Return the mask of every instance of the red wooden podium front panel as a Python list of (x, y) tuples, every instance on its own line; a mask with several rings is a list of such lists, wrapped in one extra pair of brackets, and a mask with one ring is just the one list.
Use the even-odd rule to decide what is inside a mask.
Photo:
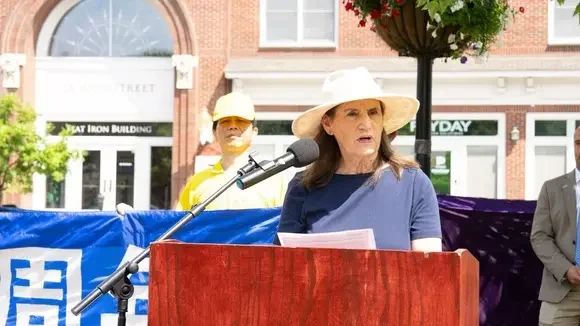
[(455, 326), (478, 326), (479, 282), (477, 261), (467, 252), (426, 254), (418, 252), (285, 248), (269, 246), (208, 245), (173, 243), (157, 243), (152, 245), (150, 268), (148, 319), (148, 326), (289, 325), (305, 325), (328, 326), (332, 325)]

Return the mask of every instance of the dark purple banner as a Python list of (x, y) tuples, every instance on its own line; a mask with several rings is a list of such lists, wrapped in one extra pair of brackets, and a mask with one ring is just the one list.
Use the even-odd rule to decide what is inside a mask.
[(523, 326), (532, 325), (537, 326), (540, 303), (537, 299), (540, 285), (543, 266), (532, 250), (529, 238), (536, 202), (465, 198), (446, 196), (439, 196), (440, 211), (444, 236), (443, 242), (445, 250), (468, 249), (480, 263), (480, 325), (484, 326)]

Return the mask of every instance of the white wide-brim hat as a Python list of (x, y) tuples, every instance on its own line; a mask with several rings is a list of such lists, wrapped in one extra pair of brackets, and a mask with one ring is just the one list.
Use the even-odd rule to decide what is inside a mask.
[(380, 85), (377, 84), (365, 67), (359, 67), (359, 68), (340, 70), (334, 72), (327, 76), (323, 85), (323, 93), (326, 99), (324, 103), (306, 111), (293, 121), (292, 126), (292, 133), (299, 138), (315, 138), (319, 132), (322, 118), (326, 112), (340, 104), (357, 100), (372, 99), (378, 100), (383, 103), (384, 111), (384, 116), (383, 127), (386, 133), (390, 134), (398, 130), (414, 119), (419, 108), (419, 101), (412, 97), (398, 95), (384, 94)]

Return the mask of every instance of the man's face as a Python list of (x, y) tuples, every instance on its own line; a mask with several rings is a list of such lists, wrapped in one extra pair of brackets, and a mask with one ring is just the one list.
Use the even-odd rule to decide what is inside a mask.
[(237, 154), (242, 153), (247, 150), (250, 146), (253, 136), (257, 135), (257, 129), (253, 126), (252, 122), (238, 117), (226, 117), (218, 121), (216, 128), (214, 131), (215, 137), (222, 150), (222, 153), (228, 153)]

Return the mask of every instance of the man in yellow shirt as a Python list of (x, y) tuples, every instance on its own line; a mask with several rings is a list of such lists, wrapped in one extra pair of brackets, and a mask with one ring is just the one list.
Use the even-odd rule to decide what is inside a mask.
[[(248, 155), (252, 139), (259, 133), (254, 124), (255, 118), (255, 110), (252, 100), (242, 93), (232, 92), (218, 99), (213, 114), (213, 129), (214, 137), (221, 149), (222, 156), (214, 166), (199, 172), (190, 177), (181, 192), (176, 208), (178, 210), (190, 210), (192, 206), (200, 203), (213, 194), (237, 173), (238, 169), (248, 163), (249, 159)], [(227, 190), (206, 207), (206, 210), (260, 208), (281, 206), (286, 192), (287, 185), (281, 173), (269, 178), (243, 191), (234, 185)]]

